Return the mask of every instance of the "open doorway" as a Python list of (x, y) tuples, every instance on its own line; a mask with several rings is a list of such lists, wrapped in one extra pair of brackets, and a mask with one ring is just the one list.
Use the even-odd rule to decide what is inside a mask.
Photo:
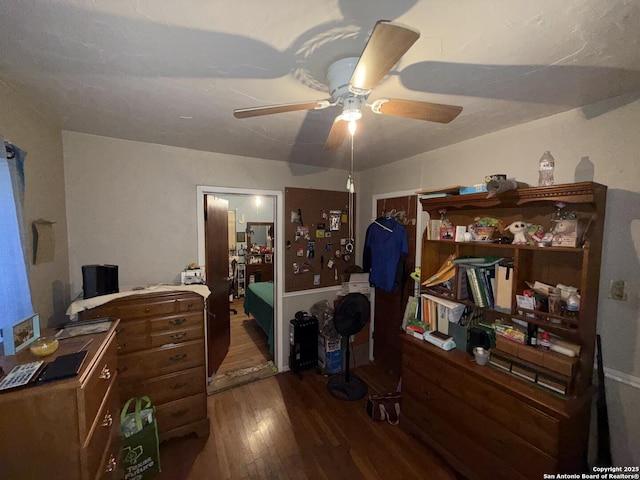
[[(241, 384), (246, 380), (281, 368), (282, 362), (278, 345), (281, 304), (279, 264), (278, 260), (281, 243), (278, 238), (281, 197), (281, 192), (213, 187), (198, 187), (198, 251), (199, 263), (206, 266), (207, 272), (219, 272), (220, 268), (213, 268), (212, 262), (222, 263), (227, 276), (228, 294), (225, 300), (215, 297), (217, 305), (208, 305), (208, 321), (207, 347), (216, 351), (209, 351), (207, 356), (209, 360), (208, 371), (210, 387), (217, 388), (230, 382)], [(271, 312), (245, 313), (245, 299), (260, 288), (270, 290), (273, 299)], [(228, 207), (223, 219), (218, 215), (206, 214), (212, 199)], [(221, 329), (220, 319), (227, 324)], [(216, 285), (207, 278), (207, 285)], [(216, 249), (215, 255), (206, 250)], [(228, 299), (228, 304), (220, 305)]]

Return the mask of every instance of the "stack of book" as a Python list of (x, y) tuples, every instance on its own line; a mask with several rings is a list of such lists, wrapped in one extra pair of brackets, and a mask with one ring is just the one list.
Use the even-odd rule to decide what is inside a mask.
[[(497, 305), (503, 305), (498, 302), (507, 302), (510, 311), (511, 297), (511, 282), (505, 281), (502, 285), (498, 282), (496, 282), (496, 278), (500, 278), (504, 275), (497, 275), (498, 269), (506, 269), (509, 267), (499, 264), (507, 262), (501, 257), (463, 257), (452, 260), (459, 267), (456, 280), (457, 296), (458, 300), (466, 300), (471, 301), (480, 307), (495, 309)], [(508, 301), (502, 298), (506, 296)], [(503, 290), (500, 293), (499, 288)]]

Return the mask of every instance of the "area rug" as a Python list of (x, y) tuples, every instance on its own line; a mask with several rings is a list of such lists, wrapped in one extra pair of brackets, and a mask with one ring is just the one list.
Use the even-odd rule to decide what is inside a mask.
[(272, 376), (278, 373), (278, 369), (271, 360), (264, 365), (245, 368), (236, 371), (228, 372), (224, 374), (216, 375), (208, 386), (207, 391), (209, 395), (215, 394), (231, 388), (249, 383)]

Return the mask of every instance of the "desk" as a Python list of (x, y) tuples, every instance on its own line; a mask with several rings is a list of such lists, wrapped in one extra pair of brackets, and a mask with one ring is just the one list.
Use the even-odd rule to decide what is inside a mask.
[[(108, 332), (81, 336), (60, 340), (58, 351), (42, 360), (49, 362), (58, 356), (77, 351), (92, 337), (92, 341), (86, 348), (88, 353), (78, 376), (45, 384), (0, 393), (0, 423), (4, 433), (0, 438), (0, 479), (32, 479), (41, 478), (67, 480), (81, 480), (113, 478), (117, 467), (119, 444), (119, 413), (117, 383), (117, 362), (115, 332), (118, 323), (115, 319)], [(0, 356), (0, 364), (7, 374), (15, 365), (31, 362), (38, 359), (26, 349), (13, 356)], [(50, 330), (42, 335), (53, 335)]]

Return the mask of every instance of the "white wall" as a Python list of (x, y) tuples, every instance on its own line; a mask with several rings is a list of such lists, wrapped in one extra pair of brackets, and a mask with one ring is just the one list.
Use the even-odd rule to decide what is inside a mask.
[[(25, 196), (24, 223), (27, 234), (27, 249), (29, 260), (28, 272), (34, 310), (40, 317), (42, 326), (56, 325), (66, 320), (64, 314), (69, 302), (69, 274), (67, 238), (67, 222), (65, 208), (62, 144), (60, 130), (58, 126), (51, 122), (8, 86), (0, 81), (0, 103), (2, 110), (0, 117), (0, 133), (4, 138), (27, 152), (25, 163)], [(54, 222), (55, 252), (53, 261), (36, 265), (32, 265), (33, 237), (31, 223), (38, 218)]]
[(344, 183), (345, 172), (337, 170), (325, 170), (297, 165), (295, 175), (286, 163), (212, 153), (63, 131), (68, 224), (69, 228), (70, 273), (72, 293), (80, 293), (82, 288), (81, 265), (95, 263), (111, 263), (119, 265), (119, 278), (121, 287), (163, 283), (179, 283), (179, 274), (188, 263), (197, 262), (196, 186), (200, 185), (281, 191), (287, 186), (332, 189)]
[[(364, 172), (360, 184), (365, 186), (364, 197), (389, 192), (481, 183), (486, 174), (504, 173), (530, 185), (537, 185), (537, 161), (545, 150), (550, 150), (556, 159), (555, 183), (567, 183), (584, 179), (577, 165), (587, 157), (594, 166), (593, 181), (609, 186), (606, 213), (599, 300), (598, 331), (602, 337), (604, 363), (612, 377), (619, 371), (627, 384), (608, 379), (606, 383), (611, 425), (613, 456), (616, 465), (640, 465), (640, 389), (640, 197), (640, 101), (637, 93), (505, 130)], [(621, 302), (607, 298), (610, 279), (621, 279), (627, 282), (628, 301)], [(360, 205), (359, 228), (360, 233), (370, 221), (372, 208), (365, 203)]]
[[(179, 274), (187, 264), (198, 261), (197, 228), (199, 220), (196, 215), (197, 185), (205, 186), (277, 191), (284, 191), (285, 187), (310, 188), (333, 190), (343, 187), (346, 176), (345, 171), (322, 169), (273, 161), (239, 157), (63, 131), (68, 224), (69, 228), (69, 263), (72, 293), (79, 294), (82, 289), (81, 265), (96, 263), (110, 263), (119, 265), (119, 281), (121, 288), (161, 283), (179, 284)], [(281, 354), (286, 359), (288, 352), (288, 321), (297, 310), (308, 310), (318, 297), (310, 292), (290, 300), (286, 297), (283, 301), (279, 343), (287, 350)], [(256, 220), (245, 213), (245, 221)]]

